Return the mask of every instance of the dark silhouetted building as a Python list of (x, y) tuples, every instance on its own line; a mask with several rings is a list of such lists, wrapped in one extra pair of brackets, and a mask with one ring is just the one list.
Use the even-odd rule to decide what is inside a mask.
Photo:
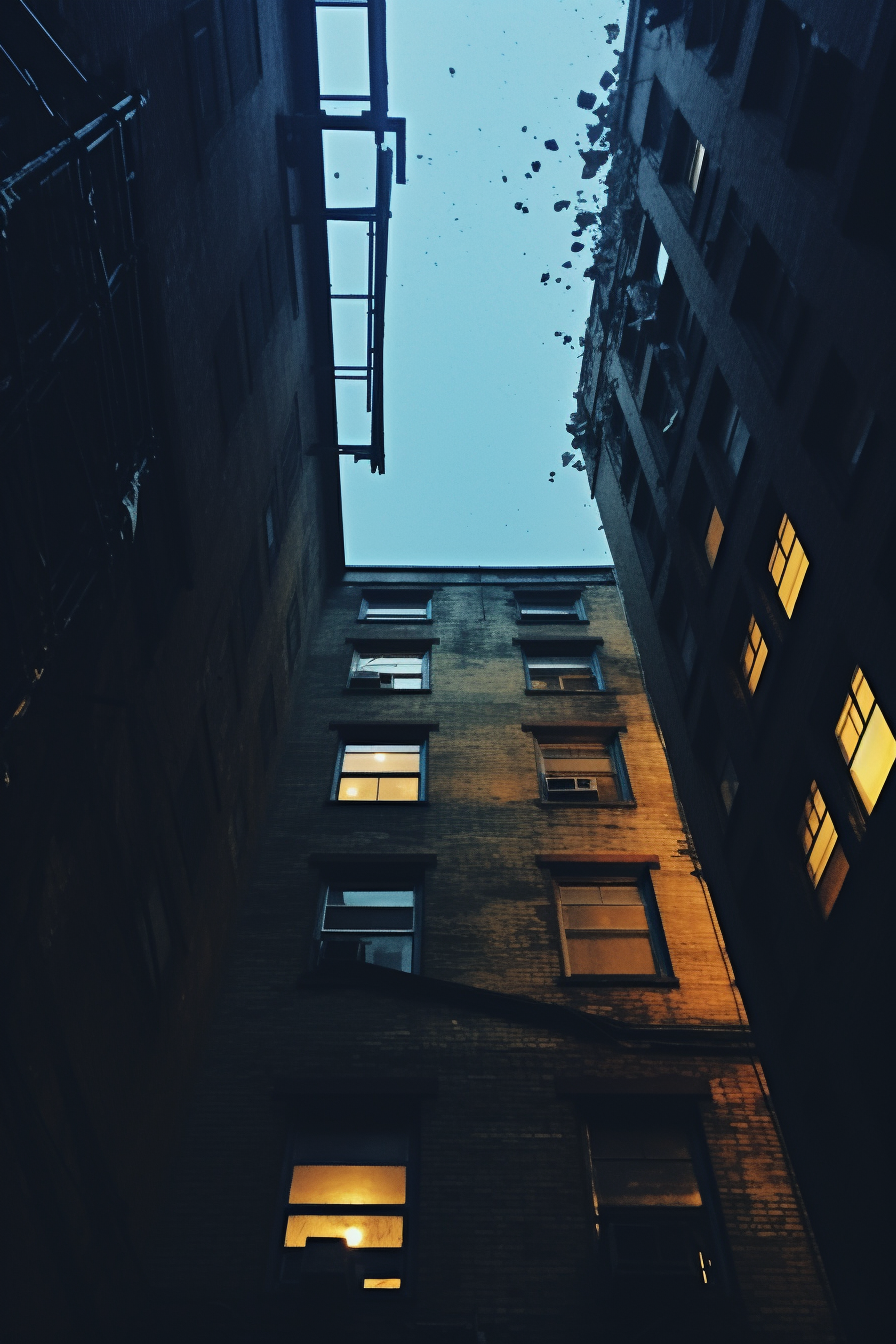
[(711, 905), (683, 825), (612, 570), (349, 570), (329, 592), (293, 697), (267, 828), (161, 1221), (145, 1255), (159, 1310), (157, 1337), (225, 1340), (563, 1342), (661, 1337), (681, 1341), (834, 1340), (829, 1308)]
[(693, 0), (631, 6), (619, 77), (604, 122), (614, 155), (593, 274), (595, 286), (576, 413), (570, 427), (586, 461), (676, 780), (758, 1039), (786, 1137), (847, 1328), (854, 1339), (874, 1339), (888, 1311), (894, 1187), (888, 1059), (892, 1051), (890, 968), (894, 913), (889, 836), (896, 825), (896, 710), (893, 402), (896, 196), (892, 191), (895, 11), (891, 5), (847, 6), (822, 0)]

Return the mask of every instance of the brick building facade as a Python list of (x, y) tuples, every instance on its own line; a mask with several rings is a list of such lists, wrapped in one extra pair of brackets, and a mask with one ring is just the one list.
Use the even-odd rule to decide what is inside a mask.
[(837, 1336), (711, 904), (684, 827), (612, 571), (351, 570), (330, 590), (294, 695), (258, 863), (161, 1220), (147, 1236), (146, 1263), (164, 1334), (180, 1338), (537, 1341), (632, 1338), (827, 1340)]
[(757, 1037), (793, 1160), (846, 1323), (855, 1339), (872, 1338), (888, 1313), (894, 1183), (891, 1111), (882, 1059), (890, 1054), (889, 951), (893, 929), (889, 836), (896, 818), (893, 616), (893, 199), (890, 190), (895, 12), (877, 3), (854, 11), (823, 0), (631, 4), (618, 84), (602, 117), (614, 154), (594, 269), (595, 287), (573, 431), (585, 458), (676, 779)]

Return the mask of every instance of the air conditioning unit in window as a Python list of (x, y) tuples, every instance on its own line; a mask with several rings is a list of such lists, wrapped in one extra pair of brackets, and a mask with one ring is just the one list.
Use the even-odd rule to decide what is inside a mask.
[(549, 776), (546, 780), (548, 794), (597, 793), (597, 781), (595, 777), (587, 777), (571, 776), (567, 777)]
[[(379, 691), (383, 679), (379, 672), (371, 670), (360, 670), (351, 675), (349, 686), (352, 691)], [(385, 679), (391, 687), (391, 676)]]

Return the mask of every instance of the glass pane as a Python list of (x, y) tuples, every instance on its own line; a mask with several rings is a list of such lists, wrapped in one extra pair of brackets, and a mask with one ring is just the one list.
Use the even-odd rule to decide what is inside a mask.
[(691, 1152), (687, 1135), (684, 1130), (674, 1126), (655, 1127), (647, 1125), (628, 1127), (593, 1127), (590, 1131), (591, 1149), (594, 1159), (675, 1159), (691, 1162)]
[(372, 749), (366, 750), (353, 747), (346, 749), (343, 761), (343, 773), (371, 773), (382, 774), (396, 772), (418, 772), (420, 763), (419, 756), (419, 747), (406, 747), (395, 750)]
[(399, 1165), (300, 1165), (294, 1166), (288, 1203), (295, 1204), (404, 1204), (406, 1196), (406, 1167)]
[(690, 1161), (655, 1159), (641, 1160), (635, 1159), (611, 1160), (601, 1159), (593, 1163), (595, 1189), (599, 1205), (634, 1206), (699, 1207), (702, 1202), (694, 1171)]
[(619, 883), (617, 884), (585, 885), (560, 885), (561, 899), (564, 905), (570, 904), (639, 905), (643, 903), (637, 884)]
[(594, 754), (585, 754), (585, 749), (579, 749), (582, 754), (560, 757), (554, 754), (549, 756), (544, 752), (546, 774), (576, 774), (591, 775), (601, 773), (608, 773), (612, 771), (612, 765), (608, 750), (602, 752), (597, 749), (587, 749)]
[(572, 692), (596, 690), (597, 684), (592, 674), (584, 675), (565, 675), (559, 678), (560, 685), (560, 689)]
[(585, 669), (590, 670), (592, 663), (591, 656), (559, 656), (555, 657), (540, 656), (527, 658), (530, 670), (541, 669), (566, 670)]
[(696, 194), (700, 181), (704, 165), (706, 149), (701, 142), (696, 141), (688, 174), (688, 184), (691, 190)]
[(369, 670), (384, 673), (402, 673), (408, 675), (419, 675), (422, 670), (423, 660), (422, 656), (399, 656), (379, 655), (370, 657), (361, 657), (358, 661), (358, 670)]
[(293, 1214), (288, 1216), (284, 1247), (304, 1247), (307, 1237), (343, 1237), (351, 1247), (377, 1248), (397, 1248), (403, 1245), (403, 1218), (399, 1216), (354, 1216), (350, 1214)]
[(866, 810), (870, 813), (877, 800), (896, 759), (896, 741), (880, 709), (879, 705), (875, 703), (852, 763), (850, 772)]
[(605, 975), (610, 974), (655, 974), (656, 970), (648, 936), (644, 934), (613, 936), (572, 934), (567, 937), (567, 948), (571, 974)]
[(328, 905), (325, 913), (324, 930), (359, 931), (367, 930), (381, 932), (396, 930), (413, 929), (414, 908), (344, 906)]
[(412, 940), (410, 936), (376, 936), (365, 940), (365, 962), (375, 965), (407, 973), (412, 973)]
[[(323, 95), (365, 94), (369, 92), (369, 72), (367, 18), (366, 8), (327, 8), (316, 9), (316, 17), (320, 90)], [(356, 111), (366, 104), (360, 104)]]
[(401, 1286), (401, 1278), (363, 1278), (363, 1289), (399, 1289)]
[(419, 777), (386, 777), (380, 779), (378, 801), (417, 801), (419, 797)]
[(338, 795), (338, 801), (375, 801), (377, 796), (377, 778), (366, 778), (350, 777), (340, 779)]
[(706, 556), (710, 566), (714, 566), (724, 532), (724, 524), (717, 508), (714, 507), (704, 542)]
[(590, 929), (630, 930), (647, 930), (647, 917), (642, 905), (629, 905), (613, 906), (575, 904), (563, 909), (564, 928), (573, 930)]
[(343, 903), (347, 906), (391, 906), (414, 907), (414, 890), (377, 891), (346, 890), (340, 893), (332, 892), (328, 895), (328, 904), (338, 902)]
[(422, 677), (414, 677), (396, 676), (393, 681), (393, 689), (397, 691), (423, 690)]

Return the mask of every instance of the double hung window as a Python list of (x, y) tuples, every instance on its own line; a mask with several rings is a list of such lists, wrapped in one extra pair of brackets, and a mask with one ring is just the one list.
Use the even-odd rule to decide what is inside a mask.
[(799, 837), (804, 855), (806, 871), (815, 891), (823, 916), (827, 918), (839, 894), (849, 868), (832, 818), (817, 783), (813, 780), (804, 807), (799, 829)]
[(651, 1282), (688, 1283), (702, 1291), (719, 1283), (722, 1269), (711, 1232), (710, 1221), (695, 1134), (689, 1124), (672, 1118), (668, 1121), (624, 1113), (592, 1118), (589, 1131), (595, 1214), (601, 1250), (607, 1269), (614, 1278)]
[(644, 976), (669, 975), (670, 968), (653, 893), (646, 875), (641, 879), (620, 877), (589, 880), (561, 879), (556, 882), (564, 971), (567, 976), (590, 975), (631, 975)]
[(741, 670), (750, 696), (755, 694), (768, 654), (768, 647), (754, 616), (751, 615), (745, 641), (741, 652), (740, 663)]
[(335, 788), (335, 799), (340, 802), (419, 802), (424, 796), (424, 775), (425, 743), (418, 742), (396, 743), (346, 742), (340, 752)]
[(581, 593), (577, 591), (520, 591), (516, 595), (519, 611), (519, 619), (524, 623), (583, 622), (587, 620)]
[(861, 669), (856, 667), (848, 694), (835, 729), (836, 738), (866, 812), (870, 814), (878, 799), (896, 759), (896, 739)]
[(565, 653), (559, 649), (547, 651), (532, 647), (523, 649), (527, 686), (529, 690), (546, 691), (578, 692), (603, 690), (604, 686), (596, 652), (592, 649)]
[(559, 733), (537, 740), (538, 762), (542, 797), (546, 800), (573, 803), (613, 804), (633, 801), (618, 736), (573, 740), (565, 740), (569, 735)]
[(387, 590), (365, 591), (362, 598), (358, 619), (369, 623), (384, 622), (410, 622), (419, 623), (431, 620), (432, 612), (431, 592)]
[(786, 512), (782, 518), (769, 562), (768, 569), (777, 592), (788, 618), (792, 617), (793, 611), (809, 566), (808, 559)]
[(430, 657), (428, 651), (410, 653), (402, 651), (369, 653), (356, 650), (353, 656), (349, 680), (349, 689), (356, 691), (417, 691), (429, 689), (429, 665)]
[(406, 1128), (391, 1125), (354, 1127), (337, 1114), (322, 1116), (318, 1126), (301, 1129), (293, 1138), (282, 1240), (281, 1278), (288, 1282), (300, 1282), (321, 1267), (331, 1272), (337, 1263), (345, 1274), (348, 1287), (358, 1290), (401, 1289), (405, 1275), (404, 1254), (406, 1236), (409, 1136)]
[(419, 883), (408, 881), (406, 874), (392, 882), (372, 884), (359, 878), (346, 882), (333, 881), (327, 884), (319, 929), (319, 957), (322, 962), (363, 962), (409, 973), (415, 969), (415, 937), (418, 933)]

